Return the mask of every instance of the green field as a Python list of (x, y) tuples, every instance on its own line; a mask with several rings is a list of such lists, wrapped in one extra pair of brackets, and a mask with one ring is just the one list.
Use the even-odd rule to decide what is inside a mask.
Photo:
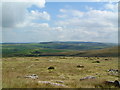
[[(31, 57), (48, 56), (95, 56), (94, 54), (92, 55), (90, 55), (91, 50), (93, 54), (93, 50), (97, 50), (108, 48), (110, 48), (117, 45), (113, 44), (107, 43), (101, 43), (85, 42), (45, 42), (43, 43), (13, 43), (1, 44), (2, 48), (2, 56), (5, 57)], [(109, 54), (105, 56), (116, 56), (116, 52), (115, 54), (114, 52), (115, 55)]]

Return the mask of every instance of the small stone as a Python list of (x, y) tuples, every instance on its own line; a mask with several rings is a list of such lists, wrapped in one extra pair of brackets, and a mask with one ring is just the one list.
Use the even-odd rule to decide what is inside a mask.
[(49, 69), (56, 69), (52, 66), (51, 66), (49, 67), (47, 68)]
[(95, 79), (97, 77), (91, 76), (86, 76), (88, 77), (81, 78), (80, 81), (82, 80), (91, 79)]
[(33, 75), (28, 75), (24, 77), (27, 78), (38, 79), (38, 76), (35, 74), (31, 74)]
[(84, 68), (84, 66), (82, 65), (77, 65), (77, 68)]

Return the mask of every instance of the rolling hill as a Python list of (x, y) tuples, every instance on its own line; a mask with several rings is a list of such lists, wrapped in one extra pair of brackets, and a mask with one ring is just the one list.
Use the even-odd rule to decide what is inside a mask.
[(5, 43), (1, 44), (2, 48), (2, 56), (5, 57), (31, 57), (48, 56), (103, 56), (101, 57), (108, 56), (117, 56), (117, 45), (112, 43), (107, 43), (91, 42), (42, 42), (38, 43)]

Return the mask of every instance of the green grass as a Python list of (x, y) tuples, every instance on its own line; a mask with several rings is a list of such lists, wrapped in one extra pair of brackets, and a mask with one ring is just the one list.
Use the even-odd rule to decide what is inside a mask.
[[(2, 45), (2, 56), (5, 57), (27, 57), (25, 56), (29, 57), (28, 56), (32, 57), (39, 56), (51, 56), (49, 55), (54, 56), (54, 55), (57, 56), (62, 56), (60, 55), (64, 56), (65, 54), (65, 56), (74, 55), (76, 56), (76, 53), (78, 56), (80, 52), (81, 54), (81, 51), (89, 50), (93, 50), (106, 48), (109, 47), (114, 46), (114, 44), (107, 44), (101, 43), (103, 44), (97, 43), (84, 43), (80, 42), (82, 43), (78, 42), (80, 43), (70, 42), (66, 42), (62, 43), (64, 42), (59, 43), (56, 42), (52, 43), (28, 43), (24, 44), (26, 43), (23, 43), (19, 44), (21, 43), (6, 44), (0, 44), (1, 45)], [(85, 53), (87, 53), (86, 51)]]
[[(36, 82), (41, 81), (50, 81), (56, 83), (56, 81), (64, 81), (64, 85), (68, 86), (68, 88), (103, 88), (108, 87), (102, 83), (106, 80), (115, 81), (113, 80), (118, 80), (118, 78), (119, 76), (112, 75), (108, 75), (108, 74), (107, 70), (112, 69), (118, 69), (118, 58), (112, 57), (98, 57), (100, 58), (94, 57), (87, 57), (89, 58), (83, 57), (12, 57), (10, 58), (3, 58), (3, 67), (2, 74), (3, 78), (2, 85), (3, 83), (3, 88), (63, 88), (61, 87), (45, 84), (39, 84)], [(29, 79), (24, 78), (25, 75), (30, 75), (32, 74), (37, 74), (39, 77), (39, 79), (34, 80), (27, 78)], [(86, 77), (87, 76), (94, 76), (97, 78), (94, 80), (89, 80), (79, 81), (80, 78)], [(56, 68), (53, 70), (48, 70), (48, 66), (49, 68), (50, 66), (54, 66)], [(77, 65), (82, 65), (85, 67), (81, 69), (79, 68), (77, 68)], [(93, 63), (91, 62), (98, 60), (101, 62), (99, 63)], [(108, 88), (113, 88), (113, 86), (111, 86)], [(104, 60), (107, 58), (109, 60)]]

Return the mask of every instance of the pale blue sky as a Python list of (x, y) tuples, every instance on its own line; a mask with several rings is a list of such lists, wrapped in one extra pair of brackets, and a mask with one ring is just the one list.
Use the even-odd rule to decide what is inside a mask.
[(117, 8), (117, 3), (99, 2), (51, 2), (47, 2), (42, 4), (36, 3), (17, 3), (13, 2), (15, 3), (3, 3), (2, 13), (3, 17), (2, 23), (3, 25), (3, 42), (33, 42), (54, 41), (83, 41), (104, 42), (108, 42), (117, 43), (118, 37), (117, 15), (118, 15)]

